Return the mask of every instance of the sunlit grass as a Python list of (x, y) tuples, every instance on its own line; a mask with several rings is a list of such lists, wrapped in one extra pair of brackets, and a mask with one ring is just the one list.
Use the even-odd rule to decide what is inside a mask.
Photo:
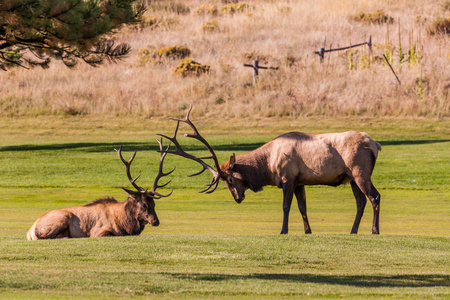
[[(289, 236), (280, 236), (282, 217), (282, 191), (271, 186), (258, 193), (248, 192), (245, 201), (238, 206), (222, 183), (213, 194), (198, 194), (210, 180), (210, 174), (189, 178), (199, 167), (193, 163), (171, 155), (166, 158), (165, 169), (177, 167), (165, 192), (173, 189), (172, 196), (157, 201), (156, 208), (161, 224), (157, 227), (147, 226), (139, 237), (36, 241), (26, 241), (26, 231), (39, 216), (53, 209), (85, 204), (103, 196), (111, 196), (124, 201), (126, 196), (121, 187), (130, 187), (123, 166), (113, 149), (123, 144), (125, 158), (137, 151), (132, 173), (143, 175), (138, 180), (145, 188), (152, 185), (159, 159), (155, 138), (157, 133), (172, 135), (175, 123), (164, 118), (151, 120), (120, 118), (67, 117), (0, 119), (0, 267), (0, 297), (26, 299), (154, 297), (173, 298), (263, 299), (312, 297), (317, 298), (387, 298), (398, 299), (427, 298), (446, 299), (450, 292), (448, 282), (450, 193), (448, 165), (449, 121), (394, 119), (342, 119), (308, 118), (298, 121), (262, 119), (245, 124), (237, 121), (229, 123), (198, 118), (193, 114), (191, 118), (216, 151), (220, 161), (226, 160), (231, 153), (247, 152), (284, 132), (298, 130), (309, 132), (331, 132), (356, 129), (365, 131), (383, 145), (372, 178), (381, 195), (380, 236), (371, 235), (372, 209), (367, 205), (358, 235), (349, 235), (356, 212), (356, 204), (349, 186), (331, 187), (306, 187), (308, 214), (313, 235), (305, 235), (299, 212), (294, 203), (291, 210)], [(189, 150), (200, 155), (206, 154), (197, 143), (180, 138)], [(183, 127), (180, 133), (189, 131)]]
[(282, 297), (295, 298), (309, 296), (316, 298), (327, 297), (339, 297), (352, 298), (369, 297), (410, 298), (421, 297), (445, 298), (448, 293), (448, 270), (445, 266), (448, 261), (448, 238), (374, 236), (326, 235), (299, 236), (207, 235), (179, 235), (134, 237), (30, 242), (13, 238), (0, 238), (0, 264), (4, 272), (0, 280), (0, 293), (14, 297), (32, 297), (45, 298), (49, 295), (72, 298), (87, 297), (146, 297), (159, 295), (165, 297), (199, 298), (232, 297)]

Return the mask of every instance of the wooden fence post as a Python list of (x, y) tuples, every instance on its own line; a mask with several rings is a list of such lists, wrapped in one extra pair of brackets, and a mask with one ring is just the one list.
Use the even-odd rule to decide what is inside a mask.
[(277, 70), (280, 68), (276, 67), (271, 67), (259, 66), (259, 57), (257, 57), (257, 59), (253, 61), (253, 64), (244, 64), (245, 67), (252, 67), (253, 69), (253, 80), (256, 85), (258, 75), (259, 73), (258, 69), (268, 69)]
[(320, 58), (320, 63), (322, 63), (324, 59), (325, 49), (326, 40), (326, 36), (324, 36), (323, 45), (323, 47), (319, 49), (319, 53), (318, 54)]
[(258, 72), (259, 62), (259, 57), (257, 57), (257, 59), (253, 61), (253, 80), (256, 85), (257, 78), (259, 74)]

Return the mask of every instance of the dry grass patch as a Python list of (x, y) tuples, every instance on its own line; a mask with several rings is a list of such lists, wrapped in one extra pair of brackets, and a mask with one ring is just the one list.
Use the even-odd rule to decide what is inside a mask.
[[(114, 37), (119, 41), (129, 43), (133, 50), (127, 59), (117, 64), (107, 64), (99, 68), (92, 68), (81, 64), (71, 71), (55, 61), (49, 70), (34, 69), (30, 70), (16, 69), (0, 73), (0, 115), (17, 116), (23, 115), (78, 114), (117, 116), (121, 115), (146, 117), (171, 115), (181, 106), (191, 103), (201, 108), (200, 117), (222, 118), (299, 117), (315, 115), (338, 116), (424, 116), (436, 118), (447, 118), (450, 112), (448, 83), (450, 78), (449, 34), (427, 34), (426, 27), (436, 18), (446, 14), (442, 3), (432, 0), (391, 2), (387, 0), (347, 1), (330, 0), (310, 1), (218, 1), (195, 0), (191, 1), (152, 1), (140, 27), (128, 27)], [(350, 52), (335, 52), (327, 54), (322, 64), (313, 52), (321, 47), (325, 35), (327, 49), (363, 42), (371, 35), (374, 46), (372, 54), (362, 48), (354, 49)], [(210, 72), (201, 72), (202, 76), (174, 76), (173, 70), (186, 57), (210, 67)], [(378, 10), (393, 19), (393, 23), (369, 23), (352, 21), (352, 17), (361, 12), (374, 12)], [(257, 85), (253, 83), (252, 70), (243, 66), (257, 57), (262, 66), (279, 66), (279, 70), (260, 70)], [(214, 7), (218, 9), (233, 4), (236, 8), (240, 2), (249, 5), (240, 13), (214, 13)], [(191, 53), (173, 57), (168, 50), (160, 55), (159, 50), (180, 45), (189, 49)], [(386, 54), (401, 81), (400, 86), (382, 57)]]

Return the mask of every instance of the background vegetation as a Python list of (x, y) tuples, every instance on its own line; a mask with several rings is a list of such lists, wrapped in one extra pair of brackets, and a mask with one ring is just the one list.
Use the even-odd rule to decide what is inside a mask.
[[(127, 27), (113, 37), (117, 42), (130, 44), (133, 50), (125, 62), (94, 68), (81, 64), (69, 71), (62, 63), (53, 63), (50, 70), (34, 69), (30, 70), (16, 69), (0, 73), (0, 114), (4, 116), (39, 115), (93, 115), (154, 117), (165, 115), (194, 103), (200, 116), (231, 118), (255, 118), (279, 116), (296, 118), (314, 115), (341, 116), (420, 116), (444, 118), (449, 116), (450, 62), (448, 21), (450, 17), (448, 0), (397, 1), (383, 0), (350, 1), (323, 0), (310, 2), (298, 1), (200, 1), (155, 0), (148, 3), (148, 10), (140, 24)], [(179, 54), (156, 59), (146, 56), (169, 47), (186, 47), (189, 51), (189, 58), (207, 68), (208, 72), (195, 72), (193, 76), (179, 77), (174, 71), (183, 58)], [(324, 35), (327, 49), (363, 42), (371, 35), (374, 46), (371, 55), (365, 47), (329, 54), (322, 65), (314, 53), (322, 46)], [(258, 85), (253, 84), (251, 69), (242, 66), (257, 57), (261, 60), (260, 65), (279, 66), (279, 71), (261, 71)], [(401, 87), (384, 61), (383, 54), (388, 57), (402, 82)]]

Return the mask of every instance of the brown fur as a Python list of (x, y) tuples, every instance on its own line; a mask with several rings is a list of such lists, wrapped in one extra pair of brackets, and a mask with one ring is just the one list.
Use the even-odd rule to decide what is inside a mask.
[(281, 234), (288, 234), (288, 217), (293, 195), (296, 195), (298, 205), (304, 221), (305, 233), (311, 233), (306, 213), (306, 202), (304, 190), (304, 185), (326, 185), (335, 186), (350, 182), (357, 202), (357, 214), (351, 233), (357, 233), (361, 217), (368, 197), (372, 203), (374, 213), (372, 233), (379, 234), (379, 212), (380, 196), (371, 181), (371, 176), (381, 145), (373, 140), (365, 133), (354, 131), (314, 135), (294, 132), (284, 134), (253, 151), (233, 157), (220, 166), (223, 180), (238, 203), (242, 202), (245, 197), (245, 190), (260, 191), (265, 185), (273, 185), (283, 189), (284, 201), (283, 200), (284, 219)]
[(139, 235), (144, 229), (146, 224), (149, 223), (153, 226), (159, 226), (159, 221), (154, 210), (154, 200), (144, 194), (127, 190), (129, 196), (127, 200), (123, 202), (118, 201), (113, 198), (107, 198), (99, 199), (86, 205), (54, 210), (45, 214), (36, 221), (29, 230), (27, 234), (27, 240), (63, 238), (74, 238), (91, 237), (114, 236)]
[(153, 226), (159, 226), (159, 221), (155, 211), (155, 199), (159, 199), (163, 197), (168, 197), (171, 193), (164, 195), (156, 192), (157, 189), (165, 186), (171, 181), (161, 185), (157, 182), (163, 177), (171, 174), (174, 170), (164, 173), (163, 170), (163, 162), (166, 155), (163, 151), (162, 141), (158, 141), (161, 153), (158, 173), (154, 182), (153, 188), (150, 191), (138, 186), (135, 181), (140, 177), (132, 177), (130, 167), (136, 155), (136, 151), (128, 161), (124, 159), (121, 152), (123, 148), (114, 149), (125, 166), (127, 176), (131, 183), (136, 189), (136, 191), (129, 190), (124, 188), (123, 189), (128, 195), (128, 199), (122, 203), (112, 198), (103, 198), (82, 206), (73, 207), (62, 209), (54, 210), (40, 217), (32, 226), (27, 233), (27, 240), (67, 238), (138, 235), (144, 230), (146, 224), (150, 224)]

